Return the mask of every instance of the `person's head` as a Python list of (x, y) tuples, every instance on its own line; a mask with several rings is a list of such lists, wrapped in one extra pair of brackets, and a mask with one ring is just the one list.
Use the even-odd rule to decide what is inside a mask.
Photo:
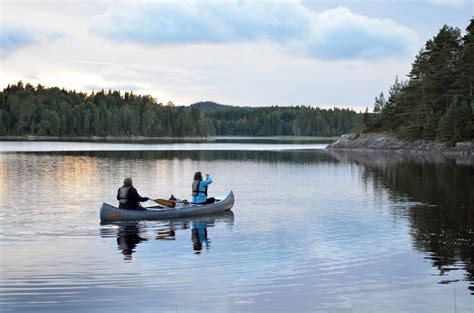
[(194, 175), (194, 180), (203, 180), (202, 174), (199, 170), (199, 172), (196, 172)]
[(123, 185), (126, 187), (131, 187), (133, 184), (132, 178), (128, 177), (124, 179)]

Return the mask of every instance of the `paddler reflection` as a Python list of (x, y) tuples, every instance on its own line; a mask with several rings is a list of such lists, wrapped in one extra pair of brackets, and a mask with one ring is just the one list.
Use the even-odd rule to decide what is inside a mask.
[(173, 219), (165, 221), (158, 221), (151, 223), (129, 222), (101, 223), (100, 236), (103, 238), (115, 238), (119, 249), (125, 261), (131, 261), (139, 243), (146, 241), (151, 242), (146, 238), (151, 238), (151, 230), (155, 235), (156, 240), (165, 241), (179, 241), (179, 233), (183, 233), (187, 239), (181, 238), (189, 242), (189, 233), (182, 230), (191, 230), (192, 252), (199, 255), (205, 247), (207, 251), (210, 247), (211, 240), (208, 237), (208, 228), (214, 227), (218, 224), (225, 225), (231, 230), (234, 222), (234, 214), (230, 211), (222, 213), (200, 217)]
[(204, 244), (207, 251), (209, 248), (209, 244), (210, 242), (207, 237), (207, 223), (202, 221), (192, 221), (191, 237), (193, 246), (194, 253), (198, 254), (201, 253)]
[(133, 252), (135, 252), (135, 248), (137, 244), (143, 241), (146, 241), (147, 239), (142, 237), (139, 235), (140, 231), (139, 226), (138, 228), (138, 223), (129, 223), (125, 224), (121, 224), (119, 228), (117, 234), (117, 242), (118, 248), (124, 256), (124, 260), (131, 260)]

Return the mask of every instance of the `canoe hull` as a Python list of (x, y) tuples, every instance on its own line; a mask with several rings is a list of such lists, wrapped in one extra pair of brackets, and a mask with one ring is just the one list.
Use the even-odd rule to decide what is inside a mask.
[(234, 195), (232, 191), (225, 198), (218, 202), (212, 204), (202, 205), (197, 205), (191, 204), (191, 205), (179, 208), (167, 208), (163, 207), (159, 208), (151, 208), (143, 210), (131, 210), (118, 208), (103, 202), (100, 212), (101, 221), (122, 221), (145, 220), (154, 220), (184, 217), (220, 213), (230, 210), (234, 204)]

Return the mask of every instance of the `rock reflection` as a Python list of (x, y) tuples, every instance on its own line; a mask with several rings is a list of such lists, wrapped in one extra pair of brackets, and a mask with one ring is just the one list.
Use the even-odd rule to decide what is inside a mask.
[(213, 227), (218, 224), (224, 224), (231, 227), (234, 222), (234, 215), (231, 210), (222, 213), (205, 216), (200, 216), (188, 218), (183, 218), (159, 221), (139, 222), (125, 222), (101, 223), (102, 227), (100, 231), (101, 238), (107, 238), (116, 237), (118, 249), (124, 255), (124, 260), (128, 261), (132, 261), (132, 255), (136, 252), (136, 248), (139, 243), (147, 241), (152, 238), (156, 240), (176, 240), (180, 230), (191, 230), (191, 240), (193, 253), (198, 254), (202, 252), (204, 247), (207, 251), (210, 247), (210, 240), (208, 237), (208, 227)]
[[(422, 203), (411, 208), (403, 214), (409, 219), (414, 247), (418, 250), (427, 254), (426, 258), (430, 260), (441, 276), (450, 271), (462, 268), (466, 271), (465, 279), (469, 281), (471, 293), (474, 294), (474, 188), (473, 184), (474, 176), (474, 158), (464, 157), (448, 157), (440, 155), (423, 154), (419, 155), (391, 153), (372, 153), (340, 151), (331, 151), (331, 154), (343, 162), (356, 163), (362, 166), (364, 172), (362, 177), (367, 182), (372, 181), (376, 189), (385, 188), (395, 202), (401, 197)], [(439, 283), (449, 283), (453, 281), (443, 279)]]

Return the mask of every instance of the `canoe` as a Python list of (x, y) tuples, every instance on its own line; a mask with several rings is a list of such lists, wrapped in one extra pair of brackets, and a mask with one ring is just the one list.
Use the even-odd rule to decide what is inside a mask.
[(173, 208), (162, 207), (162, 206), (149, 207), (142, 210), (136, 210), (122, 209), (103, 202), (100, 212), (100, 217), (101, 221), (121, 221), (144, 220), (155, 220), (171, 218), (176, 218), (201, 215), (220, 213), (230, 210), (234, 204), (234, 193), (231, 191), (223, 200), (216, 199), (216, 203), (202, 205), (196, 204), (190, 204), (179, 207)]

